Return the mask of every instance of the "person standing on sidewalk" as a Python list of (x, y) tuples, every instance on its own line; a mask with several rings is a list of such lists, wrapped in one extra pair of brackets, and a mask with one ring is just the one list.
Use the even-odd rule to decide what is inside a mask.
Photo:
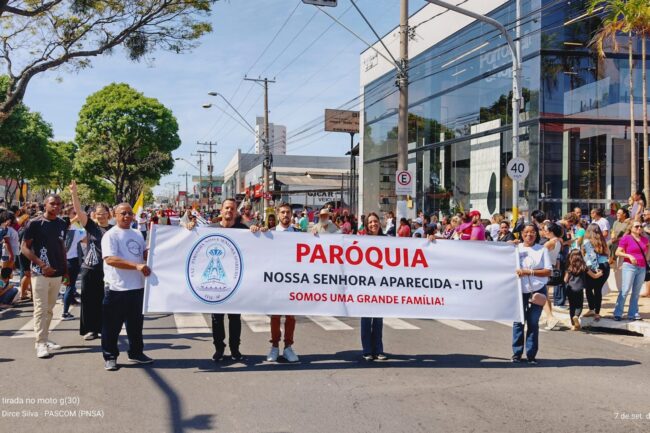
[[(587, 228), (584, 239), (583, 246), (583, 250), (586, 263), (592, 273), (588, 274), (586, 280), (586, 290), (589, 307), (589, 311), (583, 316), (588, 317), (594, 317), (595, 321), (600, 321), (600, 311), (602, 303), (602, 289), (610, 274), (609, 253), (606, 241), (603, 233), (597, 223), (592, 223)], [(592, 276), (596, 274), (599, 275), (596, 279)]]
[(648, 260), (648, 239), (641, 235), (643, 228), (641, 222), (635, 220), (632, 224), (631, 233), (623, 236), (616, 251), (616, 256), (625, 259), (622, 268), (622, 282), (619, 292), (614, 313), (614, 319), (619, 322), (622, 317), (627, 296), (631, 293), (630, 303), (628, 309), (628, 320), (641, 320), (638, 308), (639, 295), (643, 286), (646, 273), (646, 269)]
[(66, 234), (67, 224), (59, 216), (61, 211), (62, 201), (58, 195), (50, 194), (45, 198), (43, 215), (30, 221), (25, 229), (24, 238), (21, 247), (22, 254), (31, 262), (31, 282), (34, 304), (34, 330), (36, 337), (36, 353), (38, 358), (46, 358), (50, 356), (49, 350), (60, 349), (59, 345), (49, 341), (49, 328), (53, 315), (53, 309), (59, 293), (63, 277), (67, 275), (67, 263), (64, 242)]
[[(291, 315), (285, 315), (284, 331), (284, 344), (283, 357), (289, 362), (298, 362), (299, 358), (295, 353), (293, 349), (294, 337), (296, 322), (295, 316)], [(266, 359), (270, 362), (276, 362), (279, 356), (279, 342), (282, 337), (281, 326), (281, 315), (272, 315), (270, 324), (271, 330), (271, 341), (272, 346)], [(282, 203), (278, 209), (278, 225), (270, 229), (275, 231), (294, 232), (301, 232), (291, 225), (291, 205), (287, 203)], [(269, 230), (267, 227), (252, 226), (250, 231), (254, 233), (258, 231), (265, 232)]]
[(616, 256), (616, 251), (618, 247), (620, 239), (628, 232), (630, 223), (628, 210), (623, 208), (617, 209), (616, 219), (612, 225), (609, 249), (610, 249), (610, 264), (614, 269), (614, 274), (617, 290), (620, 290), (621, 286), (622, 259)]
[(69, 187), (71, 194), (73, 205), (77, 214), (78, 221), (87, 232), (87, 247), (81, 267), (81, 312), (79, 333), (87, 340), (97, 339), (102, 329), (102, 307), (104, 295), (104, 277), (101, 240), (104, 235), (113, 225), (109, 225), (110, 210), (107, 204), (99, 203), (94, 205), (93, 219), (82, 209), (78, 195), (76, 182), (72, 181)]
[(144, 278), (150, 275), (151, 270), (145, 263), (147, 254), (144, 239), (138, 230), (131, 228), (134, 216), (131, 206), (127, 203), (121, 203), (115, 209), (116, 226), (107, 231), (101, 240), (101, 244), (105, 281), (107, 285), (103, 302), (103, 322), (101, 339), (105, 370), (112, 371), (117, 370), (118, 346), (118, 337), (125, 322), (129, 344), (128, 360), (140, 364), (150, 363), (154, 361), (143, 353), (143, 312)]
[[(249, 230), (248, 226), (241, 222), (237, 221), (237, 204), (235, 198), (227, 198), (222, 203), (220, 221), (209, 226), (212, 227), (234, 229), (242, 229)], [(215, 352), (212, 358), (214, 362), (219, 362), (223, 359), (225, 347), (225, 334), (224, 313), (212, 314), (212, 325), (213, 343), (215, 347)], [(241, 335), (241, 314), (236, 314), (228, 313), (229, 331), (229, 341), (231, 357), (234, 361), (240, 361), (244, 358), (240, 351)]]

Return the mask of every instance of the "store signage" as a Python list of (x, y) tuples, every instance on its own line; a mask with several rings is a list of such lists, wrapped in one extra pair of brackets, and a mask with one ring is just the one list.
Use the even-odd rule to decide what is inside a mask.
[(414, 177), (412, 172), (403, 170), (404, 171), (397, 171), (395, 179), (395, 189), (396, 195), (412, 195), (414, 192)]
[(359, 112), (357, 111), (336, 110), (332, 109), (325, 109), (325, 126), (324, 130), (330, 132), (336, 132), (359, 133)]
[(528, 162), (524, 159), (518, 157), (510, 160), (507, 165), (507, 174), (511, 179), (515, 181), (519, 181), (523, 180), (528, 176), (529, 172), (529, 166)]
[(302, 0), (304, 4), (308, 4), (318, 6), (336, 7), (337, 5), (337, 0)]

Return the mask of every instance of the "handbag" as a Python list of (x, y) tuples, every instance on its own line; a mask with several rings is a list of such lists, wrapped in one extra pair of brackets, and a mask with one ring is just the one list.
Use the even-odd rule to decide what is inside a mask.
[[(646, 257), (644, 255), (645, 266), (646, 270), (645, 274), (644, 281), (650, 281), (650, 268), (648, 265), (648, 261)], [(643, 254), (643, 249), (639, 243), (632, 237), (632, 238), (635, 242), (639, 248), (639, 249)]]
[(560, 269), (554, 268), (553, 267), (551, 275), (548, 279), (548, 280), (547, 284), (551, 286), (558, 286), (563, 283), (563, 279), (562, 272)]

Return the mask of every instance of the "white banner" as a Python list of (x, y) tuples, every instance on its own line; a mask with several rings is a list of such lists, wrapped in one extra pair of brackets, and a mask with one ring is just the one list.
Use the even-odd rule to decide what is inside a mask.
[(253, 234), (246, 230), (199, 227), (192, 231), (177, 227), (153, 225), (148, 263), (153, 272), (146, 282), (144, 312), (248, 313), (364, 317), (388, 317), (523, 321), (522, 297), (515, 271), (517, 258), (514, 246), (489, 242), (439, 241), (432, 243), (422, 239), (368, 236), (330, 235), (316, 236), (304, 233), (270, 232)]

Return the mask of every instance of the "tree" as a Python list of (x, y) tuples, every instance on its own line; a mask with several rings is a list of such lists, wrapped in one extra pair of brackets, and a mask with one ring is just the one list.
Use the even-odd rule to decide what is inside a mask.
[[(52, 135), (51, 125), (44, 121), (39, 113), (32, 112), (21, 103), (17, 105), (13, 112), (0, 127), (0, 176), (5, 182), (6, 187), (4, 199), (9, 202), (19, 188), (21, 192), (20, 201), (24, 200), (22, 193), (26, 180), (41, 176), (49, 172), (51, 160), (48, 150), (48, 142)], [(8, 78), (0, 75), (0, 102), (4, 94), (3, 91), (8, 84)]]
[(126, 84), (117, 84), (113, 83), (88, 97), (81, 110), (76, 128), (76, 139), (79, 149), (74, 166), (83, 181), (96, 176), (109, 182), (114, 188), (114, 201), (118, 203), (127, 199), (133, 204), (146, 182), (158, 181), (162, 175), (168, 174), (172, 170), (174, 161), (171, 152), (180, 146), (177, 122), (171, 111), (155, 99), (146, 97)]
[(112, 52), (115, 47), (123, 46), (132, 60), (139, 60), (159, 48), (178, 53), (194, 48), (199, 37), (212, 30), (210, 23), (200, 20), (208, 15), (214, 0), (0, 0), (0, 16), (2, 23), (0, 30), (0, 61), (10, 78), (9, 85), (5, 92), (5, 97), (0, 105), (0, 123), (2, 123), (23, 98), (30, 80), (38, 74), (66, 66), (73, 70), (78, 70), (88, 67), (92, 57)]
[(49, 141), (47, 147), (50, 163), (49, 169), (45, 172), (36, 176), (33, 183), (33, 188), (40, 188), (48, 192), (59, 192), (65, 190), (73, 178), (73, 163), (77, 149), (76, 144), (72, 142), (58, 141)]
[(617, 35), (623, 33), (627, 33), (628, 37), (628, 51), (630, 72), (629, 81), (630, 93), (629, 97), (630, 111), (630, 147), (631, 171), (630, 176), (631, 194), (633, 194), (638, 190), (637, 169), (638, 162), (635, 132), (634, 107), (633, 52), (632, 33), (631, 23), (632, 21), (632, 3), (636, 0), (591, 0), (586, 13), (593, 14), (597, 8), (602, 8), (604, 16), (602, 20), (600, 28), (593, 37), (590, 45), (596, 48), (598, 55), (603, 59), (606, 55), (603, 47), (607, 41), (610, 41), (614, 52), (618, 52), (619, 46), (618, 47)]

